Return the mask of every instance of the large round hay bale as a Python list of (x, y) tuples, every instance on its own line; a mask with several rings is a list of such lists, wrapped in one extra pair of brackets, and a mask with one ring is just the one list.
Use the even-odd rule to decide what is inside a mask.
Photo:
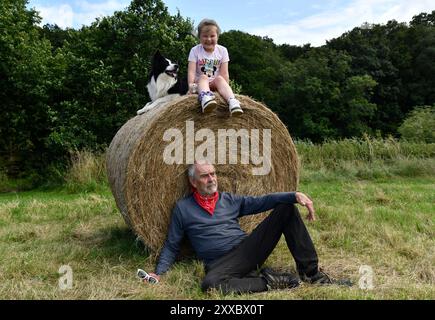
[[(119, 130), (110, 145), (107, 156), (107, 166), (109, 182), (117, 204), (126, 222), (149, 249), (156, 252), (160, 250), (165, 240), (172, 210), (177, 200), (190, 192), (186, 172), (187, 164), (193, 160), (192, 149), (199, 155), (204, 150), (205, 142), (211, 143), (210, 134), (215, 136), (215, 165), (218, 177), (219, 190), (248, 195), (259, 195), (272, 192), (293, 191), (297, 189), (298, 179), (298, 159), (295, 147), (285, 126), (270, 109), (246, 96), (238, 95), (245, 114), (238, 117), (231, 117), (228, 111), (228, 107), (218, 95), (218, 108), (210, 114), (201, 114), (196, 96), (185, 96), (161, 105), (139, 116), (133, 117)], [(240, 220), (243, 229), (249, 233), (264, 218), (265, 214), (244, 217)], [(233, 137), (239, 136), (236, 146), (228, 140), (225, 146), (219, 138), (227, 135)], [(237, 154), (236, 164), (230, 163), (229, 153)], [(179, 162), (171, 164), (168, 159), (176, 160), (177, 151)], [(270, 157), (270, 171), (266, 162)], [(255, 157), (256, 154), (264, 158), (262, 163), (261, 158)], [(207, 138), (200, 136), (208, 134)]]

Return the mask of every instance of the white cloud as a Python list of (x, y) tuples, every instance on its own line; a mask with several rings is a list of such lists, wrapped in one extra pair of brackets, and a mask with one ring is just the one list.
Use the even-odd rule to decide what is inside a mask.
[(409, 22), (413, 16), (423, 12), (430, 12), (435, 9), (433, 0), (354, 0), (349, 4), (342, 7), (328, 8), (326, 11), (306, 17), (289, 24), (276, 24), (247, 30), (249, 33), (263, 36), (267, 36), (273, 39), (275, 43), (280, 44), (284, 43), (296, 45), (300, 45), (310, 43), (314, 46), (324, 45), (327, 40), (337, 37), (346, 32), (366, 22), (371, 23), (385, 23), (392, 19), (402, 22)]
[(54, 4), (50, 6), (42, 6), (35, 8), (39, 12), (42, 19), (41, 25), (46, 23), (55, 24), (62, 28), (71, 27), (80, 27), (83, 25), (90, 25), (98, 17), (112, 15), (114, 11), (123, 10), (127, 7), (131, 0), (107, 0), (102, 2), (96, 3), (85, 0), (75, 0), (73, 1), (69, 1), (70, 4)]
[(43, 18), (41, 24), (45, 24), (48, 23), (53, 24), (57, 24), (60, 28), (72, 27), (73, 23), (74, 14), (73, 10), (71, 6), (66, 4), (61, 5), (48, 7), (39, 7), (35, 9), (39, 12), (41, 17)]
[(108, 0), (104, 2), (98, 3), (92, 3), (86, 0), (77, 1), (77, 5), (81, 10), (75, 16), (75, 24), (79, 26), (84, 25), (90, 25), (97, 17), (101, 17), (105, 16), (112, 15), (114, 11), (124, 10), (128, 5), (130, 1), (122, 0)]

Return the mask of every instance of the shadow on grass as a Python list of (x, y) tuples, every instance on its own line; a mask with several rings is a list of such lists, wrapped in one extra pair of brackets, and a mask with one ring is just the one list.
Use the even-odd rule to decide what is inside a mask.
[[(110, 227), (105, 227), (89, 232), (74, 232), (73, 237), (74, 241), (79, 242), (81, 246), (90, 249), (90, 257), (96, 259), (107, 259), (114, 262), (125, 261), (130, 261), (135, 264), (142, 263), (147, 259), (152, 264), (156, 263), (157, 255), (152, 251), (126, 226), (112, 226)], [(182, 242), (180, 255), (177, 258), (177, 262), (184, 262), (189, 263), (196, 259), (193, 249), (185, 238)]]
[(91, 256), (94, 258), (103, 258), (113, 260), (138, 260), (142, 261), (150, 257), (151, 253), (146, 246), (144, 246), (142, 242), (138, 241), (136, 235), (127, 226), (121, 227), (115, 226), (117, 227), (107, 227), (99, 229), (87, 234), (75, 234), (74, 238), (79, 241), (82, 245), (91, 249)]

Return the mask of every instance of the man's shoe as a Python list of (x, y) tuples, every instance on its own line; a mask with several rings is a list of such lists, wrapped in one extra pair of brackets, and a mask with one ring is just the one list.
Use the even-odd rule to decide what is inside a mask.
[(306, 282), (311, 284), (324, 285), (338, 285), (351, 286), (353, 285), (350, 279), (332, 279), (330, 276), (320, 269), (319, 269), (316, 274), (313, 275), (309, 277), (303, 273), (299, 273), (299, 274), (301, 281)]
[(202, 91), (198, 98), (201, 104), (203, 114), (204, 113), (208, 113), (214, 110), (217, 106), (217, 104), (215, 100), (215, 95), (210, 91), (206, 92), (204, 91)]
[(266, 281), (268, 289), (280, 289), (293, 288), (298, 287), (300, 283), (298, 278), (296, 275), (289, 273), (279, 273), (269, 268), (265, 268), (260, 271), (262, 276)]
[(238, 100), (234, 98), (230, 98), (229, 101), (229, 110), (232, 116), (235, 116), (243, 114), (243, 111)]

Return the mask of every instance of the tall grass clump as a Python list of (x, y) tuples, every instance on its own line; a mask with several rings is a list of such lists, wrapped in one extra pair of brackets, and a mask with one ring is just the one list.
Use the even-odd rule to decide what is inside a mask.
[(383, 139), (379, 138), (373, 138), (366, 135), (364, 137), (339, 140), (328, 140), (321, 144), (314, 144), (309, 141), (295, 141), (302, 167), (302, 178), (323, 179), (332, 179), (338, 177), (367, 179), (376, 178), (382, 178), (396, 176), (431, 176), (435, 175), (435, 143), (428, 143), (402, 140), (398, 140), (391, 137)]
[(105, 163), (105, 153), (95, 153), (85, 150), (83, 151), (75, 151), (71, 152), (70, 165), (65, 177), (65, 181), (66, 189), (70, 192), (94, 192), (108, 187)]

